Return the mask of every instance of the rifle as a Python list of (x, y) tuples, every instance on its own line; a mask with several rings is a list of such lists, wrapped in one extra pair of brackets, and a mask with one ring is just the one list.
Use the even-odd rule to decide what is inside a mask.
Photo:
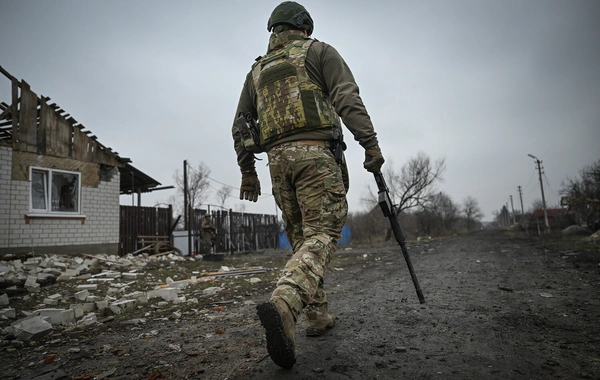
[(400, 247), (409, 270), (418, 298), (421, 304), (425, 302), (424, 296), (413, 268), (406, 245), (406, 241), (397, 217), (394, 206), (391, 201), (389, 194), (389, 189), (388, 189), (381, 171), (373, 174), (374, 175), (378, 188), (378, 203), (385, 217), (389, 218), (394, 235)]

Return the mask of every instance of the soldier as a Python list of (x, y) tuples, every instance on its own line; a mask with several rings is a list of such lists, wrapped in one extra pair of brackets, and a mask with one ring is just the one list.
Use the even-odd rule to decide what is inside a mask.
[(206, 253), (211, 253), (211, 250), (213, 242), (213, 234), (216, 229), (211, 222), (211, 216), (207, 213), (204, 217), (201, 227), (203, 232), (203, 240)]
[[(359, 89), (348, 66), (338, 52), (331, 45), (309, 38), (313, 31), (313, 20), (305, 8), (296, 2), (286, 1), (276, 7), (268, 20), (267, 29), (271, 33), (267, 54), (257, 59), (245, 81), (235, 116), (250, 114), (252, 120), (258, 120), (258, 143), (268, 157), (273, 194), (286, 226), (286, 233), (294, 253), (286, 265), (269, 302), (257, 306), (258, 315), (266, 331), (267, 349), (272, 360), (281, 367), (291, 368), (295, 362), (295, 324), (302, 311), (306, 312), (308, 327), (306, 331), (308, 336), (319, 336), (335, 325), (334, 317), (328, 313), (328, 302), (323, 287), (323, 275), (335, 251), (348, 211), (346, 196), (348, 185), (347, 168), (342, 154), (338, 163), (331, 151), (334, 133), (341, 132), (341, 119), (365, 151), (364, 169), (378, 173), (384, 161), (372, 123), (359, 94)], [(255, 170), (255, 157), (245, 146), (237, 123), (232, 130), (234, 145), (242, 175), (240, 198), (255, 202), (261, 194), (260, 183)]]

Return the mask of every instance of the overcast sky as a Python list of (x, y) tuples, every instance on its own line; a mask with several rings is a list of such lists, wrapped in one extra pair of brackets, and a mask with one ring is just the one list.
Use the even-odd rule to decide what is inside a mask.
[[(522, 185), (525, 210), (541, 196), (535, 164), (529, 153), (543, 159), (545, 192), (549, 205), (558, 204), (562, 182), (577, 175), (580, 169), (600, 158), (600, 0), (492, 0), (328, 1), (303, 0), (315, 23), (313, 37), (333, 45), (347, 61), (359, 85), (363, 100), (373, 121), (387, 165), (399, 168), (410, 158), (423, 151), (433, 159), (446, 158), (447, 169), (439, 188), (459, 204), (469, 194), (478, 200), (488, 221), (513, 196), (515, 209), (520, 209), (517, 187)], [(28, 82), (34, 92), (52, 99), (99, 138), (100, 142), (132, 160), (131, 164), (165, 185), (174, 185), (173, 176), (186, 159), (194, 166), (203, 161), (210, 169), (213, 195), (224, 183), (235, 188), (225, 205), (238, 210), (240, 177), (231, 137), (231, 126), (243, 82), (255, 57), (265, 53), (269, 35), (265, 24), (278, 1), (32, 1), (0, 0), (0, 64), (13, 75)], [(345, 130), (351, 183), (348, 197), (351, 211), (364, 211), (360, 198), (374, 178), (362, 168), (364, 151)], [(276, 213), (266, 159), (256, 164), (264, 195), (257, 204), (245, 202), (247, 212)], [(142, 194), (142, 204), (150, 206), (168, 201), (174, 190)], [(0, 75), (0, 101), (11, 102), (9, 81)], [(131, 204), (131, 196), (121, 198), (122, 204)], [(219, 203), (215, 196), (208, 202)]]

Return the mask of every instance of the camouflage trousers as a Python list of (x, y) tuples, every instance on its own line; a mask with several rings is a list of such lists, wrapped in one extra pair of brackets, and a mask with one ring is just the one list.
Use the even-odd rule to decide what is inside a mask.
[(268, 156), (273, 192), (277, 205), (282, 211), (283, 219), (286, 226), (286, 233), (294, 253), (285, 266), (272, 297), (282, 297), (290, 307), (296, 320), (304, 308), (322, 310), (327, 308), (327, 298), (323, 288), (323, 276), (336, 249), (336, 244), (341, 236), (341, 230), (346, 221), (348, 209), (342, 172), (328, 147), (321, 145), (310, 145), (308, 141), (282, 143), (268, 151)]
[(212, 232), (208, 231), (204, 231), (203, 234), (204, 249), (208, 252), (210, 252), (212, 247)]

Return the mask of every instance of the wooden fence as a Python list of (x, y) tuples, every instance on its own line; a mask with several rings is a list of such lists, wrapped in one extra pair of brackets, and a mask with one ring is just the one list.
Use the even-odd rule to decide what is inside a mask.
[[(216, 230), (215, 253), (229, 253), (278, 248), (278, 237), (279, 227), (277, 217), (273, 215), (242, 213), (230, 211), (211, 211), (211, 221)], [(170, 234), (174, 219), (172, 215), (172, 207), (164, 208), (129, 206), (120, 205), (120, 223), (119, 254), (124, 255), (135, 251), (141, 248), (138, 241), (138, 236), (168, 236), (172, 244), (174, 243)], [(190, 230), (191, 234), (191, 251), (201, 255), (209, 253), (208, 247), (204, 245), (201, 225), (204, 217), (208, 211), (201, 209), (195, 209), (192, 214)], [(187, 251), (182, 253), (187, 256)]]
[(169, 236), (171, 227), (173, 223), (172, 212), (172, 207), (164, 208), (129, 206), (120, 205), (120, 225), (119, 248), (119, 254), (122, 255), (130, 253), (142, 248), (138, 246), (138, 236)]

